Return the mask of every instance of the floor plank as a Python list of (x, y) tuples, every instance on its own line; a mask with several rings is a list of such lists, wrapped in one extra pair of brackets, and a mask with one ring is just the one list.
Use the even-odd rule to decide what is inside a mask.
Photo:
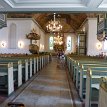
[(60, 61), (57, 61), (54, 57), (53, 61), (44, 68), (43, 69), (38, 76), (34, 78), (32, 82), (12, 101), (15, 102), (21, 102), (25, 104), (25, 107), (73, 107), (73, 102), (71, 97), (70, 90), (67, 77), (66, 72), (63, 65), (60, 64)]

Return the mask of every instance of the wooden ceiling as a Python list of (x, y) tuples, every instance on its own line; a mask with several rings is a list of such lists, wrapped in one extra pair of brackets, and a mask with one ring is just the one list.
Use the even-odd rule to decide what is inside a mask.
[[(86, 18), (87, 17), (86, 14), (66, 14), (60, 13), (62, 14), (57, 14), (59, 15), (59, 19), (61, 23), (62, 27), (63, 25), (62, 32), (75, 32), (80, 26)], [(48, 20), (49, 22), (52, 18), (53, 20), (53, 13), (49, 14), (51, 13), (46, 13), (48, 14), (37, 14), (39, 15), (35, 14), (33, 15), (35, 16), (33, 16), (36, 21), (41, 25), (43, 29), (47, 32), (46, 27), (47, 23), (48, 25)]]
[[(58, 13), (56, 17), (58, 17), (60, 20), (61, 24), (63, 27), (62, 32), (66, 33), (69, 32), (76, 32), (87, 17), (87, 14), (83, 13), (78, 13), (80, 14), (76, 13), (69, 14), (65, 13)], [(43, 13), (33, 14), (35, 13), (31, 14), (30, 13), (28, 14), (23, 14), (15, 13), (11, 13), (6, 16), (9, 18), (32, 18), (37, 21), (37, 22), (42, 28), (45, 32), (47, 32), (46, 27), (46, 26), (49, 20), (50, 21), (52, 18), (53, 20), (53, 13)]]

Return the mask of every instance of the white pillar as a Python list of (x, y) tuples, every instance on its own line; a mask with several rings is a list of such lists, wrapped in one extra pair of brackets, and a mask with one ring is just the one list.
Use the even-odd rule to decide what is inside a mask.
[[(87, 29), (88, 27), (87, 35), (87, 39), (88, 37), (87, 42), (87, 55), (89, 55), (94, 56), (92, 55), (96, 56), (94, 55), (99, 55), (99, 53), (103, 52), (103, 48), (101, 49), (97, 49), (96, 44), (97, 43), (99, 43), (99, 40), (97, 38), (97, 18), (88, 18)], [(93, 31), (93, 29), (94, 29), (94, 30)], [(100, 41), (100, 43), (101, 43), (101, 42)]]

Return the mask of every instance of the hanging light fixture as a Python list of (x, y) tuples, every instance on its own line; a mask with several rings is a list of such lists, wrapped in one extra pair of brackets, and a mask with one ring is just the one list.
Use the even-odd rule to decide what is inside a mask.
[(52, 32), (60, 32), (62, 30), (62, 26), (59, 20), (57, 19), (56, 18), (56, 13), (54, 13), (53, 20), (49, 21), (47, 26), (45, 27), (47, 27), (47, 31)]
[(64, 36), (63, 38), (62, 34), (58, 33), (59, 34), (56, 33), (54, 37), (54, 49), (56, 52), (60, 51), (64, 51), (65, 50), (64, 46), (65, 48), (64, 41)]
[(54, 36), (54, 45), (62, 45), (63, 43), (63, 37), (59, 35), (59, 32), (57, 36)]

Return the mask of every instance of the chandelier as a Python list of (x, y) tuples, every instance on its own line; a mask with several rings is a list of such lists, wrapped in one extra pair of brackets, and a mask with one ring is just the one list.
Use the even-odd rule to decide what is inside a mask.
[(54, 39), (54, 49), (56, 52), (60, 51), (64, 51), (65, 50), (64, 37), (62, 34), (58, 33), (56, 34), (55, 32)]
[(47, 31), (52, 32), (60, 32), (62, 29), (62, 25), (61, 25), (59, 20), (57, 19), (56, 18), (56, 13), (54, 13), (53, 20), (49, 21), (47, 26), (45, 27), (47, 27)]
[(54, 45), (62, 45), (63, 43), (63, 37), (62, 37), (58, 35), (59, 36), (55, 36), (54, 39)]

